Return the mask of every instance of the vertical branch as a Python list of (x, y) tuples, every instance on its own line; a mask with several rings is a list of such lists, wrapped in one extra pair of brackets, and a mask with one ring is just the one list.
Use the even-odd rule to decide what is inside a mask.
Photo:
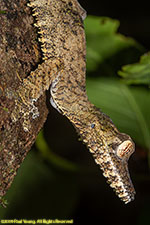
[(40, 62), (41, 56), (39, 52), (39, 47), (36, 41), (37, 37), (36, 33), (36, 29), (32, 26), (33, 20), (30, 9), (26, 5), (26, 0), (0, 0), (0, 197), (3, 197), (6, 193), (12, 182), (17, 171), (29, 150), (34, 142), (39, 131), (45, 122), (48, 112), (46, 105), (46, 96), (44, 95), (40, 97), (36, 104), (39, 110), (39, 114), (38, 120), (31, 120), (31, 126), (32, 128), (30, 132), (24, 132), (21, 118), (14, 124), (11, 119), (11, 114), (14, 108), (15, 97), (15, 93), (23, 78), (27, 77), (30, 73), (32, 67), (36, 68), (37, 64)]

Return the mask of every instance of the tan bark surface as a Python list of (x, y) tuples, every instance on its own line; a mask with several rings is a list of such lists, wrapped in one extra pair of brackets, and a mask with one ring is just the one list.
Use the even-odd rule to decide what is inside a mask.
[(3, 197), (6, 193), (12, 182), (17, 171), (29, 150), (35, 141), (37, 135), (44, 123), (47, 117), (48, 111), (46, 104), (46, 96), (42, 95), (36, 103), (40, 114), (37, 120), (31, 119), (31, 126), (32, 128), (30, 132), (26, 132), (23, 130), (21, 117), (16, 123), (13, 123), (11, 119), (11, 113), (14, 108), (14, 101), (13, 94), (11, 97), (11, 92), (15, 93), (23, 78), (27, 77), (31, 71), (35, 69), (40, 62), (41, 56), (39, 52), (40, 46), (38, 46), (36, 28), (33, 27), (33, 19), (30, 8), (26, 6), (26, 0), (0, 0), (0, 197)]

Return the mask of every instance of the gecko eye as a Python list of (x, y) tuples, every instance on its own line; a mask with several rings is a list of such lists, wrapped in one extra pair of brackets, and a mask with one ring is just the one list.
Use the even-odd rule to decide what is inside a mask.
[(95, 124), (91, 124), (91, 128), (94, 128), (95, 126)]
[(130, 156), (134, 151), (134, 145), (132, 141), (128, 140), (125, 141), (118, 146), (117, 148), (117, 152), (116, 152), (118, 157), (122, 159), (123, 158), (127, 160), (128, 160)]

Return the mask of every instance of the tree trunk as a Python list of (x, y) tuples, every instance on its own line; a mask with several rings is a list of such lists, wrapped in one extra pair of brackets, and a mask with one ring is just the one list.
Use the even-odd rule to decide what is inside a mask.
[(15, 124), (11, 119), (11, 113), (15, 107), (14, 98), (11, 92), (15, 93), (23, 78), (27, 77), (31, 71), (35, 69), (40, 62), (41, 59), (40, 48), (37, 41), (37, 30), (33, 26), (34, 20), (31, 14), (30, 8), (26, 6), (27, 0), (0, 0), (0, 192), (1, 204), (2, 202), (2, 198), (6, 193), (12, 182), (17, 172), (17, 170), (20, 166), (26, 155), (35, 141), (37, 135), (44, 123), (47, 117), (48, 111), (46, 104), (46, 95), (44, 94), (40, 97), (36, 104), (39, 110), (40, 115), (36, 121), (31, 118), (31, 132), (26, 132), (23, 130), (21, 117)]

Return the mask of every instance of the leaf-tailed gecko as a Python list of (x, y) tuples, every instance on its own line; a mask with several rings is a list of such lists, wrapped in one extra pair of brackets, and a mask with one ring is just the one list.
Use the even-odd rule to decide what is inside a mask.
[(89, 101), (86, 92), (86, 45), (83, 21), (86, 16), (86, 12), (80, 5), (77, 0), (30, 0), (28, 6), (32, 8), (33, 16), (35, 16), (36, 22), (34, 25), (38, 28), (39, 40), (41, 43), (41, 49), (43, 53), (43, 63), (39, 65), (36, 70), (31, 72), (31, 73), (21, 84), (15, 94), (15, 108), (11, 115), (12, 121), (16, 122), (21, 115), (23, 118), (23, 131), (30, 132), (30, 113), (35, 120), (39, 115), (38, 109), (34, 104), (43, 93), (46, 90), (50, 89), (51, 97), (50, 102), (56, 109), (70, 120), (77, 130), (83, 141), (87, 146), (89, 150), (93, 155), (97, 164), (99, 164), (109, 184), (115, 191), (118, 196), (126, 203), (131, 202), (134, 198), (135, 192), (128, 170), (128, 160), (130, 156), (134, 151), (134, 144), (129, 135), (119, 132), (109, 117), (103, 113)]

